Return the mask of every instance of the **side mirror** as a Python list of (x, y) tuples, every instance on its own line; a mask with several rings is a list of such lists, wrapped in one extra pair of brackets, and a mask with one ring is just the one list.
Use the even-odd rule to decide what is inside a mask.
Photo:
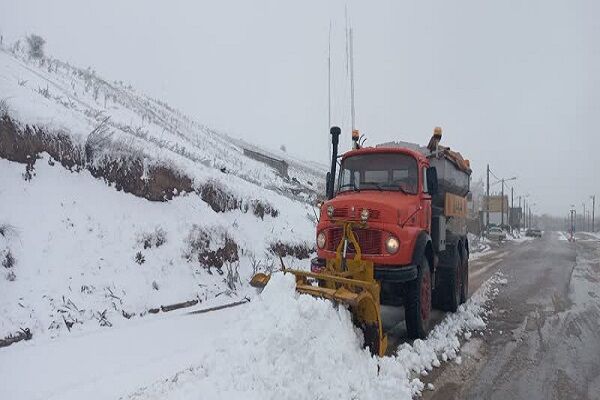
[(431, 196), (435, 196), (438, 192), (439, 191), (438, 182), (437, 171), (435, 167), (429, 167), (426, 171), (427, 191)]
[(326, 198), (329, 195), (330, 191), (330, 187), (331, 183), (330, 180), (331, 172), (327, 172), (326, 177)]

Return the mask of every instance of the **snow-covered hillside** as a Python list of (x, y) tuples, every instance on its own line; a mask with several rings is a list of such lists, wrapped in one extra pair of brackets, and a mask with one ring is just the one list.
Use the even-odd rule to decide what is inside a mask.
[(313, 162), (301, 162), (282, 153), (278, 153), (279, 158), (287, 159), (290, 165), (288, 180), (261, 163), (244, 156), (241, 141), (232, 139), (197, 122), (161, 101), (151, 98), (120, 82), (109, 82), (101, 78), (91, 69), (81, 69), (55, 59), (47, 58), (40, 60), (29, 59), (21, 45), (13, 45), (10, 50), (0, 47), (0, 99), (11, 118), (23, 124), (34, 125), (50, 133), (66, 133), (77, 143), (84, 144), (92, 131), (104, 122), (108, 137), (115, 147), (126, 147), (142, 153), (149, 163), (159, 162), (173, 164), (199, 181), (210, 179), (215, 169), (227, 171), (227, 175), (239, 177), (254, 184), (277, 191), (283, 194), (301, 193), (301, 197), (307, 200), (316, 192), (322, 191), (325, 167)]
[[(14, 161), (0, 160), (0, 247), (1, 275), (0, 339), (28, 328), (35, 336), (114, 325), (176, 303), (221, 301), (225, 297), (244, 297), (252, 271), (278, 268), (280, 255), (299, 266), (295, 257), (308, 258), (314, 243), (314, 203), (322, 188), (324, 167), (293, 158), (283, 153), (260, 151), (283, 160), (289, 165), (287, 177), (269, 166), (243, 155), (243, 142), (229, 138), (193, 120), (164, 103), (148, 97), (120, 82), (108, 82), (89, 69), (81, 69), (52, 58), (30, 59), (19, 43), (0, 49), (0, 154)], [(186, 188), (153, 197), (169, 202), (148, 201), (137, 187), (161, 183), (166, 188), (175, 177)], [(128, 159), (139, 160), (138, 174), (127, 172), (137, 166)], [(110, 188), (105, 182), (138, 196)], [(170, 173), (153, 177), (156, 170)]]

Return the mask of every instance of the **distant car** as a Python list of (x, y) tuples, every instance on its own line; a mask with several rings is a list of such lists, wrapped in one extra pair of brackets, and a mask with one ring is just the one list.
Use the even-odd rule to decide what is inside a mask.
[(542, 231), (538, 229), (527, 229), (525, 235), (529, 237), (534, 237), (541, 238), (542, 236)]
[(491, 227), (487, 233), (487, 238), (491, 240), (499, 241), (506, 240), (507, 237), (505, 232), (501, 229), (498, 227)]

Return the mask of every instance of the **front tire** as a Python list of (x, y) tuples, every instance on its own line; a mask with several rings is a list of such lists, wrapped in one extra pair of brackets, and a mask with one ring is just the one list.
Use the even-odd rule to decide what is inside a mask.
[(426, 338), (429, 328), (431, 316), (431, 302), (432, 298), (431, 294), (432, 282), (431, 272), (427, 258), (423, 256), (423, 260), (418, 269), (417, 279), (406, 283), (405, 298), (405, 320), (409, 339), (415, 339), (419, 338), (422, 339)]

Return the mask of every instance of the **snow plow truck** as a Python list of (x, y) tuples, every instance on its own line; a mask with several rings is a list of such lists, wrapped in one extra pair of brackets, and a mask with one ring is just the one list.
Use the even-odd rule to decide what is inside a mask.
[[(387, 347), (387, 338), (382, 326), (381, 304), (401, 306), (405, 307), (405, 322), (409, 338), (423, 338), (428, 334), (432, 307), (453, 312), (468, 298), (469, 272), (468, 268), (469, 248), (466, 225), (467, 207), (471, 171), (469, 163), (460, 154), (440, 145), (442, 129), (437, 127), (427, 147), (405, 142), (393, 142), (370, 147), (362, 147), (358, 131), (352, 131), (352, 149), (338, 157), (339, 127), (332, 127), (330, 131), (332, 142), (331, 170), (327, 173), (326, 200), (320, 205), (320, 216), (316, 231), (317, 257), (311, 261), (310, 270), (294, 270), (282, 267), (283, 272), (295, 275), (297, 292), (328, 299), (348, 307), (356, 325), (363, 331), (365, 343), (373, 354), (384, 355)], [(258, 274), (253, 277), (251, 285), (264, 288), (270, 277), (266, 275)]]

